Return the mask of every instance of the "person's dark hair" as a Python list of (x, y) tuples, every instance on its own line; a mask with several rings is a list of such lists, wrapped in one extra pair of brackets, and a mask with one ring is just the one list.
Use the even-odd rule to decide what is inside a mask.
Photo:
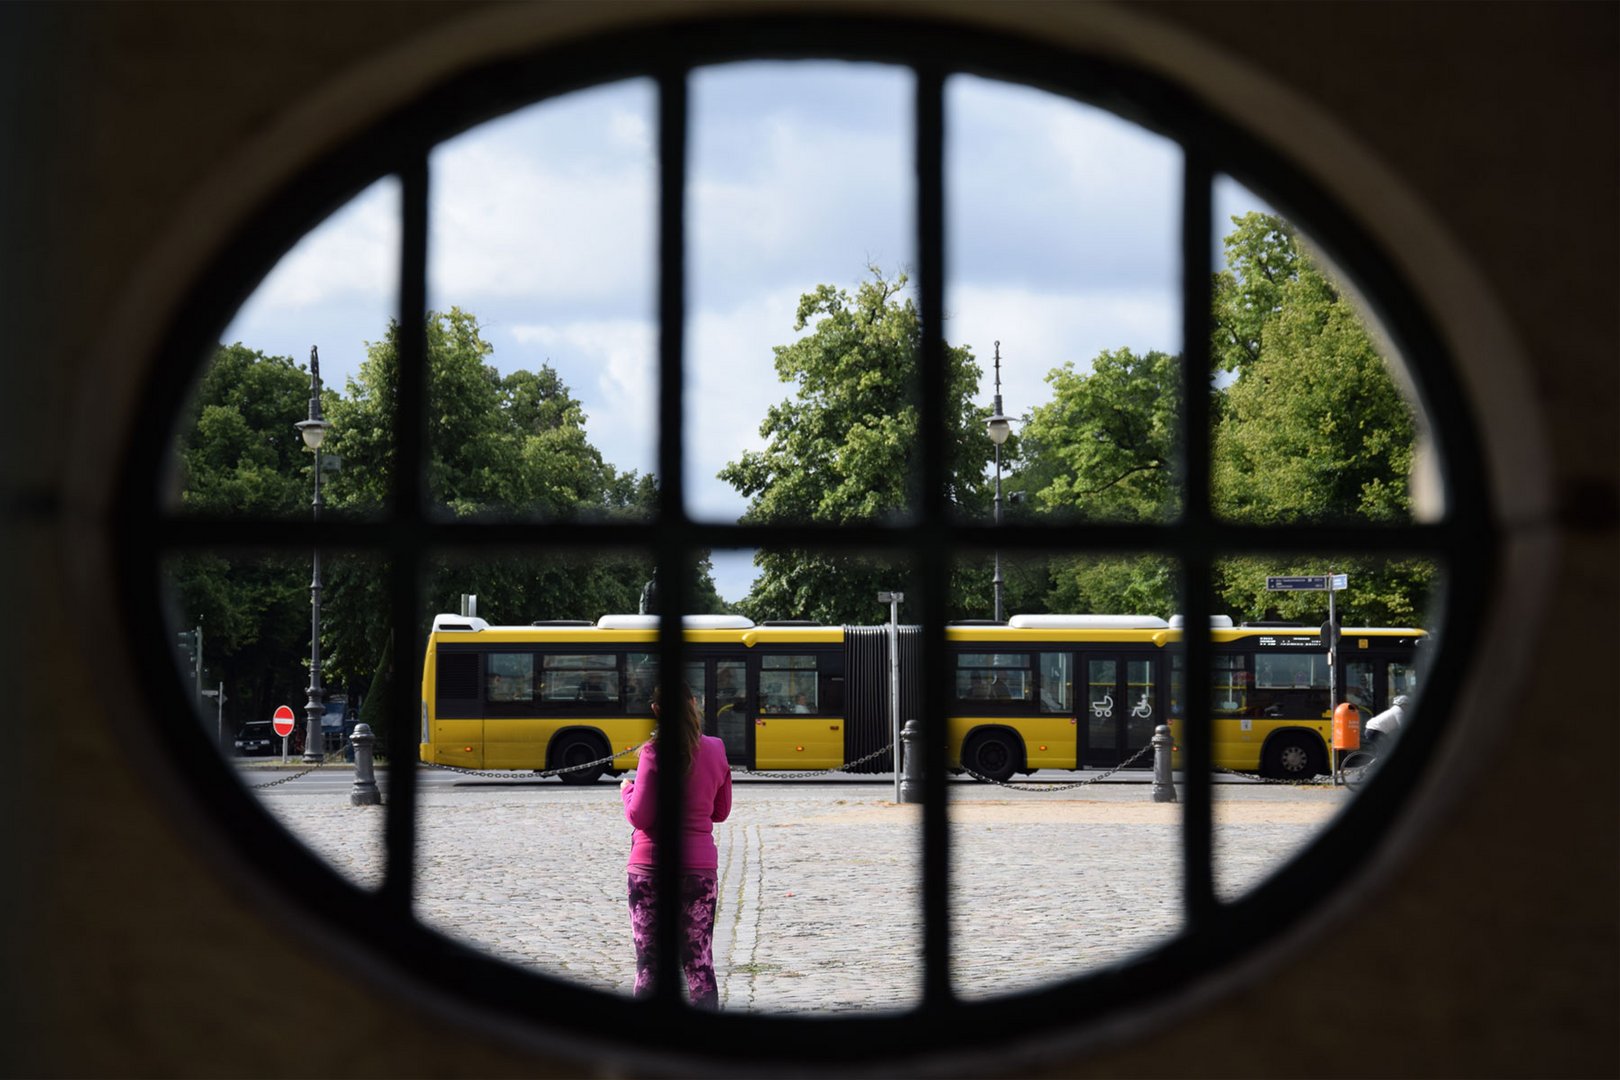
[(702, 723), (691, 688), (684, 681), (676, 684), (677, 702), (676, 715), (667, 715), (664, 706), (662, 685), (654, 689), (652, 703), (658, 719), (654, 737), (667, 729), (671, 733), (669, 739), (660, 740), (660, 747), (675, 755), (675, 761), (686, 773), (691, 770), (702, 735)]

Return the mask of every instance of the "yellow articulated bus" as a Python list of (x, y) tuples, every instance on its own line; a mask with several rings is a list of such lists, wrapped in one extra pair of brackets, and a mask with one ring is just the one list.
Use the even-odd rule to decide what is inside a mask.
[[(547, 770), (580, 765), (632, 750), (610, 763), (562, 776), (568, 782), (583, 783), (636, 766), (635, 749), (653, 730), (650, 699), (656, 677), (658, 617), (649, 615), (604, 616), (600, 621), (496, 627), (476, 618), (439, 615), (430, 635), (423, 673), (421, 759), (427, 763), (482, 770)], [(1151, 616), (1029, 615), (1000, 624), (952, 624), (946, 633), (951, 668), (946, 727), (950, 765), (997, 781), (1042, 769), (1108, 768), (1134, 756), (1163, 722), (1180, 734), (1180, 625)], [(706, 731), (723, 739), (732, 765), (762, 771), (835, 769), (853, 762), (852, 771), (886, 772), (892, 769), (887, 628), (751, 622), (738, 616), (687, 616), (687, 681), (698, 697)], [(1331, 722), (1326, 655), (1317, 632), (1300, 626), (1234, 626), (1219, 618), (1212, 629), (1214, 760), (1220, 767), (1296, 779), (1326, 771)], [(1414, 688), (1415, 650), (1423, 631), (1409, 628), (1344, 629), (1336, 686), (1367, 715)], [(921, 697), (920, 631), (901, 627), (901, 716), (916, 716)]]

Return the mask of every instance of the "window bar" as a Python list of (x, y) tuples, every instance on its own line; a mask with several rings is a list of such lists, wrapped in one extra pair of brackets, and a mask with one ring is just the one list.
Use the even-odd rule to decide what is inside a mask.
[(414, 893), (417, 783), (416, 770), (408, 765), (418, 758), (420, 718), (411, 693), (413, 682), (408, 676), (420, 663), (418, 620), (418, 576), (423, 555), (420, 550), (425, 422), (428, 194), (428, 162), (423, 151), (400, 173), (402, 228), (399, 303), (398, 377), (395, 417), (395, 450), (390, 513), (397, 535), (407, 539), (391, 548), (390, 589), (391, 659), (394, 676), (389, 680), (386, 743), (391, 764), (386, 805), (386, 873), (382, 890), (385, 906), (409, 917)]
[(1183, 537), (1181, 565), (1183, 574), (1184, 709), (1181, 741), (1184, 781), (1183, 850), (1183, 893), (1187, 931), (1196, 933), (1215, 912), (1212, 864), (1212, 755), (1210, 717), (1212, 647), (1210, 637), (1211, 532), (1210, 463), (1211, 304), (1212, 172), (1201, 150), (1186, 145), (1183, 183), (1182, 250)]
[(917, 224), (921, 334), (919, 360), (921, 461), (918, 500), (920, 535), (927, 537), (920, 561), (922, 597), (917, 609), (923, 623), (922, 668), (935, 675), (922, 681), (923, 777), (923, 1010), (939, 1012), (951, 1005), (950, 934), (948, 894), (949, 866), (945, 741), (942, 723), (944, 704), (938, 673), (946, 671), (944, 628), (948, 577), (945, 546), (937, 539), (951, 524), (945, 501), (947, 448), (944, 364), (943, 287), (945, 273), (943, 147), (944, 135), (943, 72), (933, 67), (916, 68), (915, 149)]
[[(660, 618), (659, 678), (667, 714), (685, 670), (682, 616), (687, 605), (685, 591), (689, 529), (684, 498), (683, 439), (685, 253), (684, 232), (688, 88), (685, 68), (663, 73), (659, 79), (659, 367), (658, 520), (656, 552), (657, 595)], [(683, 802), (686, 776), (664, 763), (657, 795), (657, 863), (656, 889), (659, 900), (655, 939), (659, 962), (655, 971), (655, 1001), (660, 1011), (668, 1017), (681, 1008), (679, 949), (679, 877), (681, 873)]]

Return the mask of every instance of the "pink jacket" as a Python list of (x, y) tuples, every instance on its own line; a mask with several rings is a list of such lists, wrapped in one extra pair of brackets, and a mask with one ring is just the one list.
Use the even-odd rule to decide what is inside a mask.
[[(731, 808), (732, 790), (730, 771), (723, 743), (719, 738), (704, 736), (700, 741), (691, 772), (686, 781), (683, 832), (683, 866), (687, 871), (717, 869), (717, 849), (713, 839), (713, 824), (727, 819)], [(650, 743), (640, 752), (636, 778), (620, 789), (627, 819), (634, 828), (629, 865), (654, 864), (656, 860), (655, 823), (658, 797), (656, 743)]]

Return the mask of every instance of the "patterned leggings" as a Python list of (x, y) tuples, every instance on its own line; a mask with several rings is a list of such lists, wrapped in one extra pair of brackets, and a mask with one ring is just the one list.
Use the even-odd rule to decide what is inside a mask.
[[(717, 879), (714, 871), (683, 876), (680, 880), (680, 959), (687, 981), (692, 1004), (698, 1008), (718, 1009), (718, 992), (712, 957), (712, 939), (717, 907)], [(628, 875), (628, 899), (636, 958), (634, 996), (640, 997), (652, 994), (657, 959), (656, 930), (656, 888), (653, 874), (631, 871)]]

